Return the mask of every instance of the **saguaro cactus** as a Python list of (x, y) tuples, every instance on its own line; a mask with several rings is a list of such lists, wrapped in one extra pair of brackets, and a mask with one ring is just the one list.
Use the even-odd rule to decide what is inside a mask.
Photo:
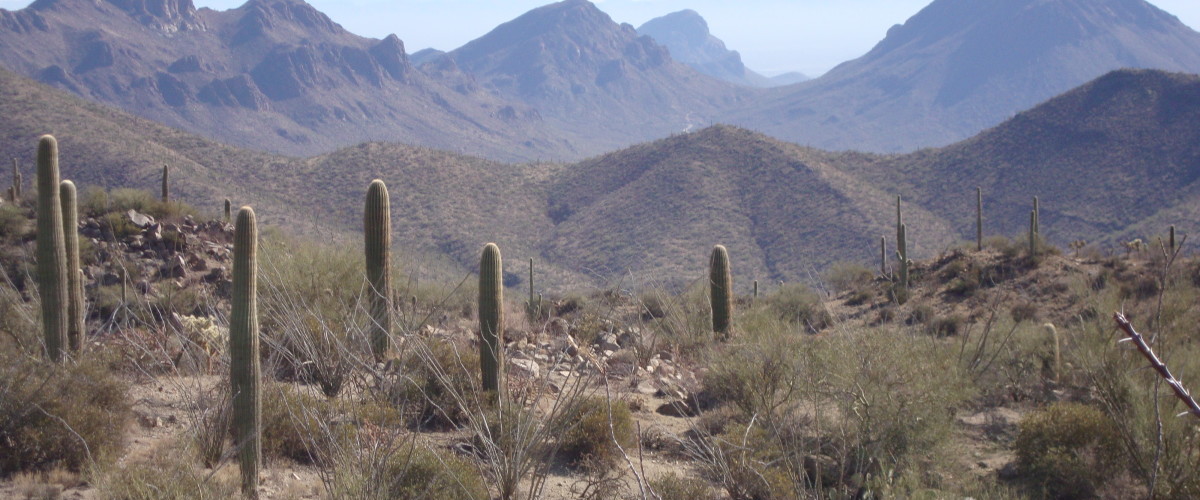
[(1174, 225), (1171, 225), (1169, 229), (1169, 250), (1171, 255), (1174, 255), (1176, 251), (1176, 229)]
[(240, 466), (243, 494), (251, 498), (257, 498), (257, 489), (261, 460), (261, 407), (259, 346), (256, 292), (257, 260), (256, 256), (257, 238), (256, 218), (253, 209), (247, 206), (240, 209), (235, 226), (231, 313), (230, 318), (230, 377), (233, 401), (233, 430)]
[(880, 266), (881, 276), (887, 276), (886, 255), (886, 237), (881, 236), (880, 241)]
[(231, 212), (231, 202), (227, 197), (224, 201), (224, 217), (226, 223), (230, 223), (232, 215)]
[(82, 352), (85, 344), (84, 299), (80, 263), (78, 226), (77, 193), (75, 186), (71, 180), (63, 180), (60, 184), (60, 196), (67, 261), (68, 295), (68, 313), (67, 338), (70, 351), (74, 353)]
[(370, 183), (366, 197), (364, 213), (364, 229), (366, 269), (369, 286), (369, 308), (372, 321), (370, 339), (372, 353), (377, 361), (383, 360), (386, 356), (389, 346), (391, 322), (390, 252), (391, 240), (390, 217), (390, 201), (386, 186), (382, 180), (376, 179)]
[(37, 269), (41, 301), (43, 329), (47, 356), (54, 361), (62, 360), (67, 348), (69, 290), (68, 264), (60, 198), (57, 142), (54, 137), (47, 135), (40, 138), (37, 157), (37, 177), (38, 199), (37, 222)]
[(1036, 256), (1037, 250), (1037, 212), (1036, 209), (1031, 211), (1030, 215), (1029, 238), (1029, 253), (1031, 257)]
[(541, 316), (541, 294), (535, 296), (534, 275), (534, 258), (529, 258), (529, 297), (526, 306), (526, 315), (531, 324), (537, 321)]
[(11, 197), (13, 202), (15, 203), (22, 199), (23, 193), (23, 182), (22, 175), (19, 168), (19, 164), (17, 158), (12, 158), (12, 190)]
[(903, 289), (908, 289), (910, 282), (910, 271), (911, 261), (907, 256), (907, 237), (906, 224), (901, 224), (898, 232), (897, 249), (897, 256), (899, 263), (899, 267), (898, 271), (899, 277), (899, 286)]
[(503, 289), (502, 260), (500, 250), (494, 243), (488, 243), (483, 249), (480, 264), (479, 299), (478, 312), (481, 338), (480, 347), (480, 363), (482, 378), (482, 388), (486, 391), (498, 392), (502, 386), (503, 374), (503, 357), (502, 348), (503, 326)]
[(168, 167), (165, 163), (163, 166), (162, 173), (161, 198), (163, 203), (169, 202), (169, 172)]
[(982, 210), (983, 206), (982, 199), (982, 192), (981, 187), (977, 187), (977, 229), (976, 233), (977, 239), (977, 251), (982, 251), (983, 229), (983, 217)]
[(733, 304), (732, 281), (729, 259), (727, 249), (721, 245), (715, 245), (710, 258), (710, 302), (712, 313), (712, 324), (714, 333), (722, 340), (727, 340), (731, 335), (731, 321), (733, 313)]

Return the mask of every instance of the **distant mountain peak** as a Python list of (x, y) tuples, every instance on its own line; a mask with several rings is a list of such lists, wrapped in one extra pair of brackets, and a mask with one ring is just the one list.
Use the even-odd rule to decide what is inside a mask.
[(667, 47), (674, 59), (685, 64), (702, 73), (727, 81), (743, 85), (759, 87), (773, 86), (771, 80), (746, 68), (738, 52), (727, 49), (724, 42), (711, 34), (707, 21), (696, 11), (688, 9), (669, 14), (650, 20), (636, 30), (639, 34), (653, 38), (658, 43)]
[(133, 18), (143, 25), (166, 31), (177, 31), (204, 28), (203, 24), (196, 16), (197, 11), (192, 0), (38, 0), (29, 6), (30, 11), (53, 10), (75, 10), (86, 5), (101, 9), (105, 4), (112, 6)]

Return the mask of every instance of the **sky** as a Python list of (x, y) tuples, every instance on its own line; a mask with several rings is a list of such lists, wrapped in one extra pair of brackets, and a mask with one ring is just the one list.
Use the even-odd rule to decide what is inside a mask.
[[(747, 67), (769, 76), (790, 71), (798, 71), (816, 77), (840, 63), (863, 55), (881, 39), (892, 25), (902, 23), (933, 0), (592, 0), (616, 21), (638, 26), (653, 18), (687, 8), (697, 11), (707, 20), (714, 35), (723, 40), (728, 48), (739, 51)], [(354, 34), (380, 39), (394, 33), (402, 39), (410, 53), (429, 47), (445, 50), (452, 50), (486, 33), (496, 26), (553, 0), (306, 0)], [(1153, 4), (1175, 15), (1194, 30), (1200, 28), (1200, 0), (1149, 0)], [(241, 6), (245, 0), (194, 0), (196, 6), (222, 10)], [(31, 4), (30, 0), (0, 0), (0, 8), (19, 9)]]

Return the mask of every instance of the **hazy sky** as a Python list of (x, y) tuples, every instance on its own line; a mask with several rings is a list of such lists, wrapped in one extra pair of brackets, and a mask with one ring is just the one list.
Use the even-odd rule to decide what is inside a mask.
[[(862, 55), (881, 39), (892, 25), (902, 23), (933, 0), (592, 0), (616, 21), (638, 26), (650, 19), (685, 8), (696, 10), (708, 21), (712, 32), (730, 48), (739, 51), (748, 67), (768, 75), (797, 70), (815, 77), (839, 63)], [(378, 39), (395, 32), (404, 42), (409, 53), (428, 47), (450, 50), (484, 34), (496, 26), (552, 0), (307, 0), (311, 4), (353, 33)], [(1154, 4), (1175, 15), (1194, 29), (1200, 28), (1200, 0), (1149, 0)], [(242, 5), (245, 0), (193, 0), (197, 6), (222, 10)], [(0, 0), (0, 8), (18, 9), (29, 5), (30, 0)]]

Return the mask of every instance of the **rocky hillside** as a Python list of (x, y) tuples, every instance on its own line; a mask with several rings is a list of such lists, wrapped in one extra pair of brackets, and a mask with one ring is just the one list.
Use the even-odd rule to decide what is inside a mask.
[(238, 8), (222, 11), (195, 8), (191, 0), (155, 0), (144, 2), (113, 0), (41, 0), (20, 11), (0, 11), (0, 64), (14, 71), (96, 101), (114, 105), (135, 114), (237, 146), (297, 155), (314, 154), (369, 140), (384, 140), (422, 144), (507, 159), (563, 155), (572, 149), (552, 140), (534, 110), (517, 102), (500, 99), (458, 74), (444, 79), (417, 71), (407, 58), (403, 42), (394, 35), (379, 41), (351, 34), (302, 0), (252, 0)]

